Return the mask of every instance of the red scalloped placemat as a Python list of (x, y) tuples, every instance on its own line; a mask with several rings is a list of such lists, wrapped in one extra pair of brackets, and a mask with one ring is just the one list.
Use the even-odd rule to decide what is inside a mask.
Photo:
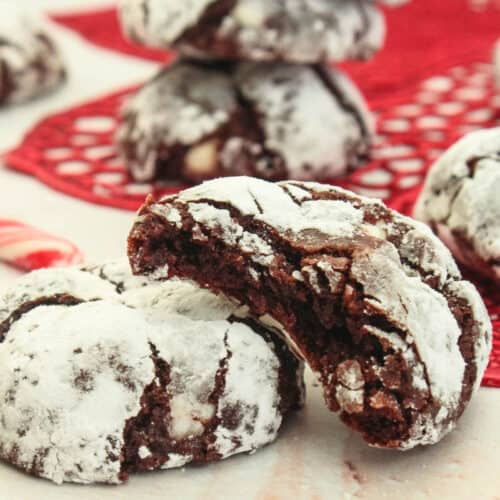
[[(500, 9), (498, 2), (455, 0), (416, 0), (407, 7), (388, 12), (389, 36), (388, 47), (370, 63), (351, 63), (344, 66), (361, 86), (378, 118), (378, 134), (371, 162), (348, 177), (334, 180), (336, 183), (366, 195), (381, 197), (393, 208), (409, 215), (427, 170), (434, 159), (467, 131), (500, 124), (500, 98), (495, 91), (489, 59), (493, 43), (500, 34)], [(45, 119), (30, 132), (19, 147), (7, 155), (6, 160), (9, 167), (36, 177), (53, 188), (93, 203), (131, 210), (137, 209), (149, 192), (157, 196), (177, 191), (183, 186), (164, 183), (138, 184), (132, 182), (116, 153), (113, 143), (118, 107), (134, 89), (127, 89)], [(155, 60), (163, 58), (158, 52), (135, 47), (124, 41), (119, 31), (115, 12), (109, 10), (78, 16), (57, 17), (58, 21), (78, 31), (91, 41), (115, 50)], [(483, 385), (500, 387), (500, 291), (479, 284), (493, 320), (495, 333), (494, 351)]]

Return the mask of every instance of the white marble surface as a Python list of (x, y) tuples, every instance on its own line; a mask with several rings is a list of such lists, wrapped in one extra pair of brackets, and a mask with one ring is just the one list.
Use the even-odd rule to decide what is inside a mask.
[(339, 499), (392, 500), (422, 500), (426, 499), (453, 500), (500, 500), (500, 481), (498, 477), (500, 434), (498, 430), (498, 418), (500, 414), (500, 399), (494, 390), (483, 389), (461, 422), (457, 431), (433, 448), (419, 449), (404, 453), (369, 449), (359, 437), (349, 432), (323, 405), (319, 389), (310, 387), (307, 409), (290, 420), (276, 443), (250, 456), (239, 456), (217, 464), (135, 476), (125, 485), (116, 487), (67, 485), (58, 487), (46, 481), (28, 477), (10, 467), (0, 465), (0, 498), (7, 500), (73, 500), (81, 497), (87, 500), (158, 500), (162, 499), (197, 500), (333, 500)]
[[(122, 487), (101, 487), (55, 486), (48, 482), (28, 477), (8, 466), (0, 465), (0, 500), (72, 500), (80, 498), (87, 500), (158, 500), (163, 499), (196, 500), (265, 500), (408, 499), (500, 500), (500, 431), (500, 390), (482, 389), (460, 424), (458, 430), (437, 446), (404, 453), (369, 449), (358, 437), (347, 431), (337, 419), (325, 409), (318, 389), (310, 387), (307, 409), (289, 422), (277, 443), (251, 456), (241, 456), (216, 465), (137, 476)], [(0, 217), (13, 217), (68, 238), (77, 243), (91, 261), (123, 255), (126, 236), (133, 217), (131, 213), (94, 206), (59, 194), (29, 178), (0, 168)], [(74, 34), (59, 28), (54, 29), (70, 65), (70, 81), (66, 88), (50, 97), (25, 106), (0, 111), (0, 151), (10, 148), (33, 123), (47, 113), (56, 111), (89, 98), (144, 79), (155, 70), (152, 64), (91, 47)], [(30, 7), (34, 5), (61, 10), (83, 6), (108, 5), (114, 2), (98, 0), (18, 0)], [(14, 280), (17, 273), (0, 263), (0, 292)]]

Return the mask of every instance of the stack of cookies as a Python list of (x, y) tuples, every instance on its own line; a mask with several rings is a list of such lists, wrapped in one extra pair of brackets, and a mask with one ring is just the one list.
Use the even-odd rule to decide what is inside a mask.
[(326, 65), (352, 59), (368, 59), (382, 47), (385, 33), (384, 17), (372, 0), (199, 0), (193, 1), (163, 0), (123, 0), (121, 4), (121, 20), (126, 34), (135, 41), (149, 46), (177, 50), (180, 56), (177, 63), (165, 68), (130, 100), (123, 110), (122, 123), (117, 136), (120, 150), (135, 180), (178, 179), (194, 182), (222, 176), (245, 175), (271, 180), (323, 180), (340, 175), (359, 165), (369, 151), (373, 133), (373, 123), (365, 101), (356, 87), (343, 72)]

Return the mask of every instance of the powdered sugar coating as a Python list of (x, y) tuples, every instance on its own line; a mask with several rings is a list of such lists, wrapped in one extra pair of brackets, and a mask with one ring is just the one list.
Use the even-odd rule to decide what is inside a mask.
[(121, 0), (121, 20), (125, 32), (136, 41), (160, 48), (177, 47), (184, 55), (209, 59), (245, 59), (257, 61), (274, 61), (278, 60), (305, 63), (313, 63), (327, 60), (340, 61), (348, 59), (369, 57), (382, 46), (385, 34), (385, 23), (380, 13), (370, 1), (331, 0), (240, 0), (227, 4), (220, 0), (192, 0), (181, 2), (174, 0)]
[(15, 287), (11, 288), (4, 294), (0, 303), (0, 323), (5, 321), (18, 309), (24, 304), (36, 301), (40, 299), (66, 294), (83, 301), (101, 300), (114, 301), (118, 299), (115, 287), (111, 283), (91, 274), (84, 273), (77, 269), (69, 269), (59, 272), (49, 269), (44, 269), (25, 275), (18, 280)]
[[(375, 311), (380, 310), (391, 321), (406, 332), (405, 349), (414, 350), (417, 354), (421, 368), (418, 372), (413, 369), (413, 384), (420, 390), (425, 387), (424, 392), (429, 392), (435, 401), (439, 401), (443, 411), (438, 414), (439, 418), (428, 414), (422, 415), (420, 425), (415, 426), (408, 442), (403, 444), (402, 448), (411, 448), (417, 444), (433, 444), (449, 431), (449, 419), (460, 403), (465, 366), (465, 362), (459, 348), (459, 339), (462, 332), (448, 305), (446, 299), (416, 277), (408, 276), (402, 267), (395, 249), (386, 244), (372, 253), (354, 261), (351, 273), (356, 281), (363, 284), (364, 293), (371, 298), (365, 302)], [(400, 341), (387, 337), (396, 350), (400, 345)], [(431, 438), (422, 427), (435, 429)]]
[(118, 132), (117, 141), (126, 143), (125, 149), (132, 143), (136, 149), (134, 161), (128, 164), (136, 180), (141, 181), (151, 180), (156, 175), (156, 167), (161, 147), (165, 149), (175, 145), (190, 146), (198, 143), (215, 132), (229, 120), (230, 116), (236, 109), (236, 96), (230, 78), (220, 71), (197, 67), (191, 64), (181, 63), (162, 71), (150, 82), (145, 85), (123, 108), (123, 124)]
[[(172, 440), (171, 450), (162, 460), (156, 459), (146, 443), (137, 449), (137, 462), (142, 469), (178, 467), (202, 458), (189, 453), (189, 443), (204, 436), (212, 424), (216, 437), (204, 452), (213, 459), (222, 459), (236, 453), (252, 451), (275, 440), (284, 415), (280, 405), (279, 383), (283, 368), (275, 347), (245, 324), (229, 320), (239, 306), (189, 282), (174, 281), (163, 284), (148, 284), (147, 280), (131, 276), (127, 261), (123, 260), (83, 270), (67, 269), (40, 271), (26, 276), (2, 301), (2, 320), (25, 304), (60, 294), (82, 300), (78, 305), (40, 305), (12, 320), (0, 346), (0, 358), (6, 371), (0, 378), (0, 454), (5, 460), (55, 482), (118, 483), (124, 480), (123, 455), (128, 446), (126, 428), (144, 408), (142, 401), (151, 385), (161, 385), (158, 373), (159, 360), (169, 367), (169, 382), (162, 390), (169, 403), (165, 416), (168, 422), (168, 438)], [(219, 398), (211, 398), (218, 388), (221, 366), (227, 366), (224, 391)], [(219, 416), (240, 409), (234, 421), (242, 424), (235, 428)], [(292, 377), (300, 376), (303, 368), (299, 367)]]
[(51, 39), (47, 33), (46, 22), (42, 16), (16, 6), (10, 5), (5, 8), (0, 20), (0, 34), (2, 41), (0, 45), (0, 104), (9, 104), (20, 103), (53, 90), (64, 80), (65, 72), (61, 57)]
[(372, 117), (363, 98), (353, 83), (340, 70), (284, 64), (271, 65), (248, 63), (224, 67), (181, 62), (164, 70), (132, 97), (123, 108), (121, 123), (116, 138), (121, 153), (135, 180), (147, 181), (163, 177), (181, 177), (197, 180), (223, 176), (245, 174), (276, 180), (286, 178), (302, 180), (319, 180), (340, 175), (357, 166), (369, 150), (374, 131)]
[(389, 6), (390, 7), (398, 7), (407, 3), (409, 3), (410, 0), (378, 0), (378, 3)]
[(183, 280), (171, 280), (164, 282), (150, 282), (147, 287), (128, 290), (120, 296), (128, 306), (141, 309), (148, 309), (152, 317), (159, 318), (173, 314), (179, 314), (192, 320), (219, 321), (225, 320), (239, 310), (240, 306), (221, 295), (216, 295), (208, 290), (199, 287), (191, 282)]
[[(231, 326), (233, 332), (227, 336), (227, 349), (234, 354), (228, 359), (226, 383), (217, 415), (222, 418), (223, 412), (230, 408), (234, 410), (239, 421), (236, 427), (220, 427), (216, 433), (216, 447), (225, 457), (234, 454), (241, 446), (245, 449), (252, 449), (252, 442), (254, 438), (250, 437), (246, 429), (254, 427), (260, 435), (257, 440), (265, 442), (268, 431), (272, 434), (277, 433), (280, 423), (279, 412), (274, 396), (278, 389), (276, 379), (271, 373), (279, 371), (279, 360), (268, 356), (269, 347), (264, 341), (257, 345), (251, 337), (249, 330), (242, 325), (237, 323)], [(249, 375), (246, 379), (241, 378), (241, 366), (248, 366)]]
[[(120, 301), (132, 308), (147, 311), (148, 316), (155, 320), (161, 320), (172, 315), (179, 315), (194, 320), (207, 321), (223, 321), (235, 315), (243, 320), (249, 317), (248, 309), (237, 302), (221, 294), (216, 294), (208, 289), (200, 287), (192, 281), (172, 279), (165, 281), (154, 281), (149, 277), (135, 276), (131, 274), (129, 262), (124, 257), (101, 265), (86, 268), (85, 271), (94, 274), (111, 283), (120, 291)], [(275, 330), (277, 325), (269, 325), (271, 330)], [(156, 279), (166, 279), (166, 275)], [(27, 276), (36, 276), (36, 272)], [(4, 318), (0, 316), (0, 323)]]
[[(242, 215), (250, 216), (265, 223), (292, 238), (300, 239), (307, 231), (316, 230), (328, 239), (351, 238), (357, 234), (364, 233), (373, 237), (373, 224), (363, 222), (366, 209), (386, 208), (379, 200), (362, 197), (337, 187), (313, 183), (285, 182), (276, 184), (246, 177), (234, 177), (206, 182), (200, 185), (181, 192), (177, 197), (179, 201), (188, 203), (194, 207), (193, 212), (198, 212), (199, 199), (225, 203), (235, 207)], [(441, 281), (449, 276), (458, 277), (459, 272), (449, 252), (432, 234), (426, 226), (411, 219), (392, 212), (398, 219), (412, 227), (413, 231), (409, 231), (404, 235), (412, 240), (413, 246), (402, 244), (402, 253), (405, 259), (416, 259), (419, 254), (424, 253), (418, 260), (419, 265), (429, 273), (436, 276)], [(223, 229), (235, 231), (237, 228), (225, 209), (210, 207), (212, 225), (216, 224)], [(315, 200), (312, 195), (316, 191), (344, 194), (355, 202), (339, 200)], [(387, 238), (398, 229), (395, 224), (385, 223), (383, 235)], [(158, 208), (165, 204), (166, 208), (171, 197), (167, 197), (158, 203)], [(300, 194), (300, 204), (296, 202), (297, 189)], [(152, 209), (159, 213), (154, 204)]]
[[(176, 197), (182, 202), (187, 202), (194, 207), (198, 207), (198, 200), (207, 200), (225, 203), (235, 207), (242, 215), (254, 217), (293, 239), (301, 240), (308, 231), (315, 230), (328, 240), (334, 240), (338, 238), (351, 238), (362, 233), (373, 237), (386, 239), (398, 231), (397, 223), (383, 223), (383, 229), (374, 231), (377, 226), (363, 221), (365, 211), (385, 207), (381, 201), (360, 196), (337, 187), (314, 183), (301, 183), (287, 182), (274, 184), (246, 177), (235, 177), (206, 182), (200, 185), (182, 192)], [(440, 243), (426, 226), (392, 211), (395, 219), (411, 226), (411, 230), (405, 232), (398, 250), (404, 260), (419, 266), (422, 270), (438, 279), (440, 283), (459, 276), (458, 268), (446, 247)], [(211, 211), (211, 224), (232, 232), (238, 231), (238, 224), (228, 217), (228, 212), (223, 208), (206, 207)], [(314, 191), (344, 194), (355, 202), (336, 200), (314, 200), (313, 195)], [(157, 212), (168, 208), (169, 196), (150, 209)], [(270, 246), (261, 245), (259, 248), (267, 254)], [(191, 213), (198, 212), (198, 208), (192, 208)], [(410, 274), (412, 269), (405, 269)]]
[(482, 377), (488, 365), (490, 355), (492, 348), (492, 333), (489, 327), (490, 323), (487, 310), (484, 303), (478, 294), (476, 289), (472, 284), (462, 281), (459, 287), (456, 283), (449, 284), (449, 290), (458, 298), (467, 302), (472, 308), (474, 318), (477, 318), (478, 323), (478, 329), (484, 333), (477, 336), (474, 348), (474, 360), (479, 376), (476, 378), (474, 390), (477, 391), (481, 383)]
[(500, 206), (498, 199), (498, 190), (500, 186), (500, 128), (474, 132), (466, 136), (453, 146), (434, 164), (429, 173), (415, 209), (415, 217), (429, 224), (449, 247), (457, 259), (466, 265), (481, 272), (486, 278), (500, 282)]
[(184, 31), (195, 24), (208, 6), (218, 0), (186, 0), (180, 1), (150, 0), (121, 0), (120, 17), (124, 28), (128, 35), (134, 39), (148, 45), (158, 45), (162, 47), (167, 47), (181, 36)]
[[(434, 409), (423, 411), (413, 423), (406, 438), (385, 444), (385, 446), (407, 449), (418, 445), (435, 443), (453, 428), (470, 396), (464, 396), (464, 379), (472, 379), (474, 391), (479, 385), (491, 347), (491, 324), (478, 293), (471, 284), (463, 281), (450, 253), (425, 225), (387, 209), (381, 202), (361, 197), (336, 187), (317, 184), (292, 182), (272, 183), (250, 178), (228, 178), (208, 182), (147, 206), (141, 212), (141, 222), (149, 210), (157, 214), (172, 206), (194, 221), (193, 234), (219, 240), (250, 260), (251, 274), (266, 280), (279, 272), (280, 285), (295, 280), (327, 301), (327, 291), (332, 294), (332, 309), (339, 296), (343, 298), (343, 315), (349, 315), (350, 296), (362, 289), (363, 316), (366, 322), (359, 325), (361, 331), (378, 338), (385, 352), (395, 351), (405, 362), (405, 383), (409, 384), (415, 401), (431, 401)], [(358, 388), (338, 387), (338, 404), (354, 413), (360, 412)], [(392, 394), (381, 391), (363, 403), (377, 409), (383, 404), (390, 409)], [(462, 354), (464, 338), (473, 338), (475, 346), (470, 354)], [(140, 239), (140, 221), (130, 237), (133, 250), (137, 233)], [(254, 236), (254, 248), (246, 248), (243, 242)], [(353, 310), (352, 322), (358, 321), (360, 312)], [(321, 373), (323, 384), (330, 390), (326, 375)], [(456, 312), (458, 298), (464, 314)], [(293, 342), (294, 349), (301, 349), (300, 344)], [(375, 328), (381, 317), (383, 326)], [(297, 340), (289, 330), (287, 337)], [(394, 408), (399, 404), (393, 398)]]
[(340, 71), (326, 68), (324, 74), (337, 94), (333, 95), (314, 69), (309, 67), (279, 64), (266, 66), (248, 63), (241, 65), (236, 72), (236, 80), (245, 98), (253, 102), (258, 113), (266, 136), (266, 147), (279, 153), (287, 165), (289, 178), (300, 180), (322, 179), (343, 174), (353, 162), (353, 158), (368, 153), (368, 142), (360, 142), (360, 137), (373, 135), (374, 130), (371, 115), (363, 98), (353, 83)]
[[(150, 335), (152, 328), (144, 322), (141, 314), (119, 304), (96, 302), (68, 308), (61, 306), (40, 307), (28, 313), (12, 326), (0, 351), (3, 373), (0, 379), (1, 419), (0, 455), (27, 469), (35, 462), (34, 473), (58, 483), (66, 481), (86, 483), (95, 482), (118, 483), (121, 464), (119, 458), (123, 444), (123, 431), (126, 421), (136, 415), (140, 408), (139, 401), (144, 389), (155, 377), (148, 344), (144, 339)], [(127, 366), (126, 379), (120, 380), (119, 365)]]

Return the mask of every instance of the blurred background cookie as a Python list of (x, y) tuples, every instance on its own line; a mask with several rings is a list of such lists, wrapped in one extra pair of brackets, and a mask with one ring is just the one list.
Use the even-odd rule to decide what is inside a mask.
[(245, 59), (257, 61), (282, 61), (306, 63), (314, 63), (328, 60), (365, 59), (381, 48), (385, 35), (385, 24), (381, 14), (369, 0), (215, 0), (184, 1), (174, 0), (122, 0), (121, 5), (121, 20), (128, 36), (139, 43), (160, 48), (174, 47), (184, 55), (191, 57), (218, 59)]
[(467, 267), (481, 274), (485, 279), (500, 282), (500, 127), (470, 133), (449, 149), (434, 165), (429, 172), (422, 192), (416, 204), (415, 217), (429, 224), (450, 249), (456, 258)]
[(354, 84), (340, 71), (321, 66), (246, 63), (238, 64), (199, 64), (183, 61), (163, 71), (147, 84), (125, 105), (117, 138), (120, 150), (134, 179), (142, 182), (157, 179), (182, 179), (195, 182), (220, 176), (247, 175), (273, 180), (291, 179), (320, 180), (340, 175), (357, 166), (369, 151), (373, 130), (372, 119), (364, 100)]
[(24, 102), (54, 90), (65, 80), (66, 72), (60, 54), (45, 25), (43, 18), (36, 15), (29, 14), (19, 9), (9, 7), (3, 10), (0, 19), (0, 105)]

